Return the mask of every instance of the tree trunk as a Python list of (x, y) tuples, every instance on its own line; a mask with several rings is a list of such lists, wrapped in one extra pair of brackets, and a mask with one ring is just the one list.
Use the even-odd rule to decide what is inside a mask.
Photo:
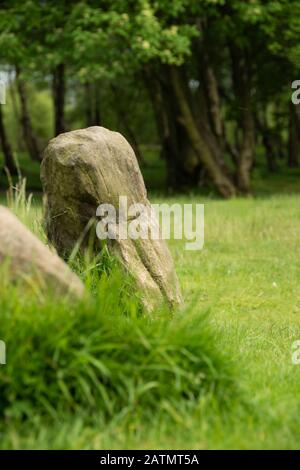
[(53, 88), (54, 110), (55, 118), (54, 127), (55, 137), (61, 133), (65, 132), (66, 128), (65, 123), (64, 111), (65, 107), (65, 94), (66, 90), (65, 81), (65, 68), (64, 64), (59, 64), (56, 68), (53, 74)]
[(128, 139), (134, 150), (139, 164), (145, 164), (145, 162), (138, 141), (129, 121), (127, 111), (123, 106), (122, 102), (122, 98), (119, 94), (118, 88), (112, 84), (111, 87), (114, 99), (114, 102), (117, 113), (123, 126)]
[(94, 126), (100, 126), (101, 124), (100, 98), (99, 88), (98, 83), (85, 82), (85, 107), (86, 121), (87, 127)]
[(274, 149), (272, 135), (271, 131), (269, 129), (265, 129), (264, 133), (262, 135), (262, 139), (266, 154), (267, 166), (270, 173), (272, 173), (276, 172), (277, 168), (276, 159), (276, 155)]
[(21, 121), (22, 130), (25, 143), (30, 156), (34, 160), (41, 161), (41, 155), (39, 150), (37, 141), (32, 126), (31, 119), (29, 113), (28, 106), (27, 93), (25, 84), (20, 75), (20, 72), (18, 68), (16, 68), (16, 79), (18, 91), (20, 99)]
[(210, 26), (208, 21), (199, 19), (197, 25), (200, 33), (199, 38), (195, 43), (195, 53), (199, 59), (198, 71), (200, 79), (200, 85), (196, 91), (200, 98), (199, 103), (199, 110), (195, 110), (200, 118), (200, 128), (206, 129), (207, 139), (214, 148), (214, 152), (218, 155), (218, 159), (224, 171), (228, 175), (228, 171), (224, 156), (225, 152), (229, 153), (235, 166), (237, 159), (237, 150), (235, 145), (227, 139), (226, 126), (222, 116), (221, 101), (221, 95), (217, 75), (215, 69), (217, 63), (216, 46), (212, 46), (213, 38), (210, 33)]
[(12, 149), (9, 143), (6, 132), (2, 110), (2, 106), (0, 104), (0, 140), (2, 149), (4, 156), (5, 167), (7, 168), (11, 175), (16, 175), (17, 173), (17, 169), (14, 161)]
[(144, 74), (144, 79), (148, 90), (154, 113), (158, 135), (161, 145), (161, 156), (166, 161), (168, 173), (168, 185), (174, 186), (176, 184), (175, 167), (175, 162), (173, 159), (177, 151), (177, 145), (172, 138), (168, 118), (162, 93), (161, 85), (155, 76), (151, 76), (145, 69)]
[(17, 125), (16, 130), (16, 136), (17, 140), (15, 148), (19, 150), (22, 149), (22, 141), (23, 139), (22, 134), (22, 130), (19, 125), (20, 121), (20, 111), (18, 101), (15, 76), (14, 78), (10, 80), (10, 82), (9, 91), (14, 115), (14, 119)]
[[(183, 95), (190, 109), (192, 117), (194, 117), (196, 125), (200, 134), (203, 138), (210, 150), (216, 162), (219, 166), (222, 173), (230, 179), (230, 172), (226, 162), (224, 149), (225, 149), (223, 130), (217, 136), (214, 130), (215, 125), (212, 118), (210, 120), (210, 111), (209, 110), (212, 105), (210, 98), (207, 95), (207, 90), (205, 86), (199, 86), (197, 90), (192, 94), (189, 84), (189, 78), (185, 70), (182, 66), (178, 72), (178, 76)], [(218, 115), (219, 124), (222, 128), (223, 126), (220, 109), (215, 110), (215, 115)], [(215, 95), (218, 94), (218, 89), (213, 86)], [(204, 82), (205, 80), (201, 78), (200, 83)], [(219, 98), (218, 100), (218, 108), (220, 105)], [(197, 98), (198, 102), (194, 99)]]
[(233, 183), (227, 174), (220, 159), (220, 155), (218, 154), (215, 142), (209, 140), (207, 130), (198, 126), (185, 93), (178, 68), (173, 66), (174, 67), (170, 67), (170, 79), (177, 101), (180, 112), (181, 113), (180, 120), (185, 129), (195, 152), (204, 167), (207, 171), (220, 194), (224, 197), (228, 198), (234, 196), (236, 191)]
[(274, 130), (269, 127), (265, 110), (263, 108), (261, 115), (256, 114), (255, 124), (260, 134), (262, 143), (264, 147), (268, 171), (272, 173), (277, 170), (276, 157), (276, 153), (275, 148), (276, 150)]
[(152, 73), (146, 74), (145, 72), (144, 77), (154, 112), (158, 135), (161, 143), (162, 153), (162, 158), (166, 161), (167, 171), (167, 183), (170, 188), (179, 189), (189, 186), (194, 186), (199, 184), (201, 175), (202, 166), (191, 144), (185, 128), (179, 121), (179, 110), (176, 101), (177, 101), (173, 90), (168, 81), (164, 82), (162, 77), (166, 75), (161, 73), (156, 75)]
[(95, 87), (94, 94), (94, 125), (101, 126), (102, 119), (101, 116), (101, 99), (100, 95), (99, 82), (95, 82), (94, 87)]
[(86, 127), (89, 127), (94, 125), (93, 119), (93, 115), (92, 94), (92, 85), (89, 81), (84, 84), (84, 107), (85, 115)]
[(254, 160), (255, 134), (254, 118), (253, 117), (251, 93), (251, 82), (249, 62), (244, 52), (235, 45), (231, 43), (230, 48), (232, 63), (233, 78), (234, 88), (237, 100), (238, 109), (240, 109), (238, 123), (242, 131), (242, 142), (239, 151), (239, 155), (237, 173), (237, 185), (242, 194), (246, 195), (251, 193), (251, 170), (253, 166)]
[(290, 105), (289, 124), (289, 131), (288, 154), (288, 165), (291, 169), (299, 166), (300, 144), (300, 105), (295, 105), (291, 103)]
[(204, 47), (202, 50), (202, 61), (201, 72), (202, 80), (204, 84), (205, 96), (209, 119), (211, 128), (219, 143), (224, 149), (225, 146), (223, 140), (224, 127), (222, 118), (221, 113), (221, 108), (219, 92), (217, 79), (213, 68), (209, 61), (209, 57), (206, 51), (206, 47), (204, 43)]
[(240, 153), (237, 176), (237, 181), (238, 187), (241, 192), (246, 195), (251, 193), (251, 170), (253, 166), (254, 160), (254, 127), (250, 105), (250, 100), (249, 102), (247, 98), (244, 102), (245, 107), (243, 111), (243, 116), (242, 123), (243, 129), (243, 141)]

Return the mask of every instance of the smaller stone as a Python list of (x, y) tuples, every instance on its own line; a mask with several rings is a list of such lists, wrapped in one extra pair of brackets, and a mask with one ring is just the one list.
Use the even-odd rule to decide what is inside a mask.
[(60, 258), (39, 240), (28, 228), (24, 226), (12, 212), (4, 206), (0, 206), (0, 267), (7, 268), (9, 277), (13, 280), (17, 281), (21, 280), (30, 285), (34, 282), (41, 287), (59, 294), (70, 294), (76, 297), (81, 297), (84, 293), (84, 286), (81, 281)]

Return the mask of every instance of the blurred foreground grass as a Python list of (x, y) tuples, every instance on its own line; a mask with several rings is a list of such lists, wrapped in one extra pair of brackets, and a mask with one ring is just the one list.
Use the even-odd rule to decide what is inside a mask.
[[(19, 290), (2, 282), (0, 299), (1, 323), (1, 339), (7, 338), (7, 366), (1, 366), (1, 448), (299, 448), (300, 430), (300, 366), (291, 365), (292, 342), (300, 338), (300, 197), (296, 194), (271, 196), (272, 189), (265, 188), (265, 196), (227, 201), (216, 200), (196, 195), (152, 198), (153, 202), (205, 203), (205, 247), (201, 252), (184, 251), (184, 241), (174, 240), (170, 243), (188, 309), (173, 319), (158, 311), (156, 320), (150, 320), (141, 315), (134, 298), (117, 272), (111, 278), (100, 272), (99, 287), (88, 302), (72, 306), (49, 299), (37, 299), (22, 295)], [(21, 219), (43, 239), (40, 205), (34, 204), (27, 208), (22, 203), (14, 207)], [(87, 270), (81, 269), (80, 274), (87, 281)]]

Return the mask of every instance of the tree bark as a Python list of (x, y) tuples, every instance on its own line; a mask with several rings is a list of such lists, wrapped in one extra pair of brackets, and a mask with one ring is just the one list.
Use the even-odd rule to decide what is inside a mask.
[(94, 87), (95, 87), (94, 94), (95, 94), (94, 101), (94, 119), (95, 125), (100, 126), (101, 126), (102, 119), (101, 116), (101, 99), (99, 86), (99, 82), (95, 82)]
[(150, 74), (145, 72), (144, 77), (154, 112), (158, 135), (161, 143), (162, 153), (162, 158), (166, 161), (167, 171), (167, 183), (170, 188), (180, 189), (186, 187), (198, 185), (200, 181), (202, 166), (191, 144), (185, 128), (179, 120), (179, 116), (180, 112), (177, 105), (176, 97), (172, 88), (168, 80), (164, 80), (165, 73)]
[(89, 81), (84, 84), (84, 107), (85, 115), (86, 127), (89, 127), (94, 125), (93, 119), (93, 115), (92, 94), (92, 85)]
[(25, 84), (23, 80), (20, 75), (20, 70), (16, 67), (16, 79), (18, 91), (20, 99), (21, 121), (22, 130), (25, 143), (30, 156), (34, 160), (41, 161), (41, 155), (38, 146), (37, 140), (35, 135), (33, 129), (29, 112), (28, 105), (27, 92)]
[[(14, 119), (16, 122), (18, 124), (20, 121), (20, 108), (18, 103), (18, 99), (16, 86), (16, 82), (15, 77), (14, 78), (10, 80), (10, 82), (9, 91), (14, 115)], [(17, 139), (16, 146), (18, 150), (22, 148), (22, 130), (19, 125), (18, 125), (17, 125), (16, 134)]]
[(242, 142), (239, 151), (239, 155), (237, 171), (237, 185), (242, 194), (246, 195), (251, 193), (251, 170), (253, 166), (254, 160), (255, 134), (255, 130), (252, 106), (251, 91), (251, 80), (249, 62), (244, 52), (235, 45), (231, 43), (230, 48), (232, 63), (233, 78), (234, 88), (237, 100), (237, 105), (240, 109), (238, 123), (242, 131)]
[(138, 161), (142, 166), (145, 162), (138, 141), (130, 123), (127, 114), (127, 110), (123, 108), (122, 102), (122, 98), (119, 94), (118, 88), (112, 84), (111, 87), (114, 99), (115, 107), (117, 111), (118, 115), (123, 126), (129, 141), (133, 148)]
[(100, 126), (101, 124), (100, 96), (98, 83), (85, 82), (85, 107), (86, 121), (87, 127), (94, 126)]
[(222, 118), (221, 113), (221, 106), (217, 80), (214, 69), (210, 63), (209, 58), (204, 46), (204, 50), (202, 50), (202, 65), (201, 69), (202, 73), (202, 79), (204, 84), (205, 94), (206, 101), (209, 119), (212, 130), (218, 141), (220, 145), (224, 148), (223, 135), (224, 127)]
[(290, 105), (289, 124), (289, 130), (288, 153), (288, 166), (291, 168), (295, 168), (299, 166), (300, 144), (300, 105), (295, 105), (291, 103)]
[(3, 114), (2, 111), (2, 107), (0, 104), (0, 137), (1, 145), (4, 156), (4, 160), (5, 166), (8, 170), (11, 175), (16, 175), (17, 173), (17, 169), (14, 160), (13, 156), (13, 152), (8, 140), (5, 127)]
[(276, 157), (276, 148), (274, 136), (274, 130), (270, 128), (268, 124), (265, 110), (263, 108), (261, 115), (256, 114), (255, 124), (260, 134), (262, 143), (264, 147), (268, 171), (271, 173), (275, 172), (277, 170)]
[(277, 168), (276, 159), (276, 155), (274, 149), (272, 135), (271, 131), (269, 129), (265, 129), (265, 130), (262, 135), (262, 141), (265, 149), (266, 155), (267, 166), (270, 173), (272, 173), (276, 172)]
[(207, 130), (199, 128), (195, 119), (182, 85), (180, 74), (178, 68), (173, 66), (174, 67), (170, 67), (170, 80), (177, 100), (181, 115), (180, 120), (186, 131), (195, 152), (210, 176), (214, 184), (221, 195), (226, 198), (234, 196), (236, 192), (233, 183), (222, 167), (222, 162), (220, 161), (220, 157), (215, 146), (215, 142), (208, 141), (208, 135)]
[(54, 110), (54, 119), (55, 117), (54, 127), (55, 137), (61, 133), (65, 132), (66, 128), (65, 123), (65, 117), (64, 113), (65, 107), (65, 94), (66, 90), (65, 79), (65, 66), (61, 63), (55, 68), (53, 75), (53, 88)]

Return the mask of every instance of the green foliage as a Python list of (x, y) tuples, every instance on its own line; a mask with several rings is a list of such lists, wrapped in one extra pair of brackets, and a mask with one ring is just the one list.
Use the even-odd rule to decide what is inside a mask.
[[(41, 90), (34, 84), (30, 84), (28, 88), (28, 98), (33, 128), (38, 136), (40, 145), (43, 149), (53, 135), (53, 107), (51, 95), (48, 90)], [(14, 150), (17, 152), (20, 148), (25, 152), (22, 133), (20, 127), (20, 110), (18, 97), (15, 90), (15, 86), (12, 82), (8, 88), (7, 93), (9, 97), (4, 109), (5, 113), (5, 121), (7, 125), (8, 136), (10, 141), (13, 145)], [(14, 93), (15, 103), (11, 98), (11, 93)], [(44, 119), (40, 119), (42, 115)]]
[[(170, 66), (180, 66), (186, 91), (195, 83), (191, 96), (194, 105), (207, 97), (202, 86), (202, 60), (205, 52), (216, 77), (229, 143), (239, 144), (241, 137), (239, 114), (243, 106), (234, 90), (231, 45), (236, 46), (248, 65), (253, 117), (262, 119), (263, 131), (256, 129), (258, 141), (253, 179), (259, 198), (227, 202), (215, 201), (213, 191), (206, 199), (206, 244), (203, 252), (186, 254), (180, 241), (172, 241), (171, 246), (186, 298), (197, 298), (192, 307), (172, 318), (163, 309), (150, 318), (144, 315), (138, 295), (106, 251), (97, 259), (73, 257), (69, 265), (83, 278), (90, 296), (82, 302), (71, 303), (65, 299), (54, 300), (37, 292), (33, 295), (18, 285), (9, 285), (3, 272), (0, 289), (1, 337), (7, 344), (7, 365), (0, 368), (0, 434), (2, 447), (95, 448), (124, 447), (265, 448), (296, 448), (299, 443), (299, 370), (290, 364), (291, 341), (299, 338), (299, 192), (299, 170), (287, 170), (278, 155), (287, 142), (291, 80), (298, 79), (300, 59), (300, 4), (298, 0), (151, 0), (55, 1), (10, 0), (2, 2), (0, 13), (1, 66), (10, 71), (18, 66), (27, 85), (30, 114), (42, 147), (52, 134), (53, 115), (51, 89), (53, 70), (60, 64), (65, 65), (68, 83), (66, 113), (68, 129), (85, 126), (86, 98), (83, 87), (90, 83), (99, 88), (102, 124), (129, 135), (137, 129), (138, 143), (164, 143), (154, 128), (155, 113), (144, 82), (144, 74), (157, 81), (171, 103), (172, 126), (181, 121), (177, 103), (170, 91)], [(21, 169), (32, 187), (39, 189), (39, 165), (24, 154), (18, 103), (15, 109), (9, 88), (9, 99), (3, 113), (8, 135)], [(25, 198), (24, 184), (18, 175), (16, 189), (9, 205), (44, 242), (40, 207)], [(159, 147), (142, 147), (146, 162), (144, 173), (147, 182), (154, 188), (164, 186), (165, 162), (158, 160)], [(280, 139), (273, 141), (278, 173), (267, 177), (262, 140), (265, 131)], [(179, 196), (184, 204), (203, 200), (201, 188), (188, 196)], [(246, 401), (235, 400), (242, 388)], [(6, 185), (6, 174), (1, 174), (1, 183)], [(200, 105), (190, 110), (197, 115)], [(277, 192), (285, 193), (283, 197), (273, 195)]]
[(162, 63), (175, 64), (181, 64), (186, 56), (190, 53), (191, 39), (198, 34), (196, 28), (187, 21), (182, 23), (179, 18), (187, 7), (187, 1), (167, 2), (150, 2), (146, 0), (140, 0), (136, 2), (127, 2), (123, 0), (104, 3), (102, 7), (97, 5), (80, 3), (74, 7), (72, 14), (72, 36), (74, 43), (75, 62), (80, 65), (79, 76), (83, 79), (91, 75), (112, 77), (124, 74), (124, 70), (128, 71), (137, 70), (146, 63), (159, 59)]
[(135, 69), (144, 63), (159, 58), (163, 63), (180, 64), (190, 52), (191, 39), (197, 34), (195, 27), (188, 22), (180, 21), (189, 4), (185, 0), (157, 2), (146, 0), (139, 0), (135, 2), (120, 0), (100, 3), (88, 2), (45, 2), (37, 3), (30, 0), (24, 2), (12, 1), (0, 13), (0, 47), (6, 50), (6, 59), (9, 63), (23, 65), (27, 68), (46, 69), (50, 70), (61, 62), (73, 66), (83, 81), (87, 78), (120, 75), (124, 75), (124, 66), (128, 70)]
[[(99, 124), (122, 132), (136, 149), (137, 144), (161, 144), (162, 154), (165, 158), (171, 146), (173, 155), (168, 157), (168, 184), (175, 187), (177, 183), (170, 183), (173, 174), (188, 172), (181, 179), (192, 185), (198, 184), (201, 162), (194, 162), (201, 157), (190, 159), (193, 145), (182, 127), (183, 119), (178, 100), (174, 94), (170, 71), (172, 67), (178, 66), (192, 115), (197, 116), (202, 114), (213, 140), (215, 136), (212, 120), (211, 97), (208, 92), (207, 77), (214, 77), (217, 111), (223, 122), (221, 126), (224, 130), (219, 148), (229, 169), (238, 165), (244, 138), (242, 110), (249, 110), (249, 118), (253, 119), (256, 148), (263, 140), (269, 169), (278, 167), (278, 155), (297, 153), (297, 143), (289, 143), (289, 123), (295, 120), (289, 108), (290, 98), (290, 83), (297, 78), (299, 71), (299, 2), (295, 0), (252, 0), (248, 2), (241, 0), (124, 0), (40, 2), (13, 0), (4, 2), (0, 15), (0, 46), (3, 65), (11, 69), (18, 66), (29, 90), (29, 106), (35, 132), (42, 149), (51, 132), (53, 117), (50, 88), (54, 84), (58, 65), (64, 66), (66, 84), (65, 116), (61, 116), (67, 130), (94, 124)], [(10, 142), (17, 143), (18, 150), (23, 150), (19, 119), (9, 103), (5, 118)], [(175, 142), (178, 131), (183, 148), (179, 159), (175, 154), (180, 142)], [(97, 94), (84, 92), (90, 84), (97, 90)], [(169, 133), (162, 129), (167, 117)], [(251, 100), (250, 108), (240, 101)], [(159, 105), (155, 104), (154, 87)], [(245, 70), (237, 73), (237, 65)], [(63, 84), (59, 100), (64, 96)], [(249, 90), (249, 97), (245, 98), (245, 89)], [(47, 88), (47, 92), (40, 91), (40, 87)], [(234, 180), (233, 170), (229, 176)], [(205, 70), (211, 68), (207, 76)]]

